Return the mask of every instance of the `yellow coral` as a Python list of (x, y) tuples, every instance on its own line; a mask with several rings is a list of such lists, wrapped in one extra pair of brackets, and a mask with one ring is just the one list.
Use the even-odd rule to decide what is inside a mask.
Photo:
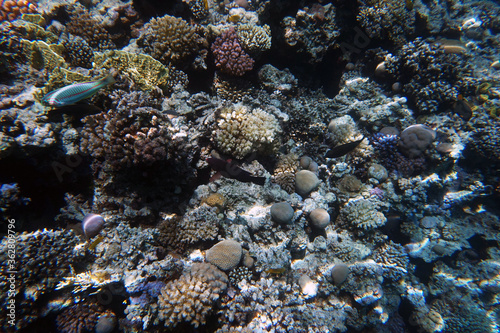
[(38, 69), (46, 69), (50, 72), (59, 67), (65, 67), (67, 66), (64, 59), (61, 55), (64, 51), (64, 47), (59, 44), (48, 44), (43, 41), (35, 41), (21, 40), (23, 52), (28, 59), (32, 67)]
[(169, 82), (169, 77), (170, 69), (148, 55), (131, 53), (117, 50), (111, 50), (103, 53), (96, 52), (94, 58), (94, 66), (97, 68), (104, 68), (109, 69), (114, 68), (118, 70), (119, 72), (128, 74), (139, 87), (141, 89), (147, 91), (160, 87), (162, 89), (166, 90)]
[(210, 195), (202, 199), (201, 204), (205, 203), (210, 206), (212, 207), (216, 207), (218, 212), (221, 208), (222, 210), (225, 204), (225, 198), (222, 194), (218, 193), (211, 193)]
[(271, 28), (267, 25), (259, 26), (251, 24), (242, 24), (238, 26), (237, 32), (238, 38), (241, 44), (244, 49), (250, 52), (265, 51), (271, 49)]

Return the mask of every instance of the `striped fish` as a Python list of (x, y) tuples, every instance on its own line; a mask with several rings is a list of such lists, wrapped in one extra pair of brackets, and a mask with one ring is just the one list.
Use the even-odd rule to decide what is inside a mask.
[(42, 98), (42, 103), (49, 106), (58, 107), (69, 105), (90, 97), (96, 92), (100, 89), (115, 82), (114, 77), (110, 74), (105, 77), (99, 80), (95, 81), (72, 84), (53, 91), (49, 93)]

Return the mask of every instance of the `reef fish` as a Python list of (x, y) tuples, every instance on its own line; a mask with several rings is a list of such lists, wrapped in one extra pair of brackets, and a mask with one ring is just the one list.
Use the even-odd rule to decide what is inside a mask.
[(211, 167), (214, 170), (220, 173), (223, 177), (234, 179), (243, 182), (251, 182), (260, 185), (264, 185), (266, 178), (253, 176), (247, 171), (237, 166), (234, 162), (230, 161), (226, 161), (218, 158), (212, 157), (207, 158), (207, 162)]
[(90, 97), (100, 89), (115, 82), (114, 77), (110, 74), (105, 77), (99, 80), (95, 81), (79, 83), (74, 84), (63, 87), (53, 91), (49, 93), (42, 98), (42, 103), (49, 106), (58, 107), (74, 104), (82, 100)]
[(330, 158), (337, 158), (342, 156), (350, 152), (356, 148), (364, 139), (364, 135), (361, 139), (356, 141), (347, 143), (345, 144), (339, 145), (327, 151), (325, 157)]

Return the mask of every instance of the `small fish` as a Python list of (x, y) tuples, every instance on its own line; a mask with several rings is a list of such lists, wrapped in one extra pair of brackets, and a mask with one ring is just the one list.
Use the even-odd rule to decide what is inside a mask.
[(90, 97), (100, 89), (115, 82), (114, 77), (110, 74), (105, 77), (99, 80), (95, 81), (72, 84), (53, 91), (44, 96), (42, 100), (42, 103), (48, 106), (59, 107), (74, 104), (82, 100)]
[(218, 172), (223, 176), (227, 178), (231, 178), (243, 182), (250, 182), (254, 183), (258, 185), (264, 185), (266, 178), (264, 177), (260, 177), (252, 176), (248, 171), (244, 170), (236, 165), (235, 163), (226, 161), (218, 158), (210, 157), (206, 159), (212, 169)]
[(337, 158), (342, 156), (345, 155), (353, 150), (363, 141), (365, 137), (361, 138), (361, 139), (356, 141), (347, 143), (345, 144), (339, 145), (327, 151), (325, 157), (330, 158)]

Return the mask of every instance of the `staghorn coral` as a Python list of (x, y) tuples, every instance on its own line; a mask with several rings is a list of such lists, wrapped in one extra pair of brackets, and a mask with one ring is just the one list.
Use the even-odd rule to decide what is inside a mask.
[(364, 29), (370, 38), (377, 38), (381, 39), (388, 38), (395, 44), (404, 44), (406, 41), (406, 37), (414, 33), (415, 29), (415, 18), (416, 10), (408, 8), (408, 4), (404, 1), (392, 0), (387, 1), (373, 0), (358, 0), (359, 10), (357, 20)]
[(82, 121), (86, 124), (82, 130), (80, 148), (83, 153), (91, 155), (96, 162), (103, 162), (115, 169), (119, 169), (136, 165), (150, 165), (155, 162), (167, 159), (167, 145), (170, 138), (169, 131), (165, 124), (166, 120), (165, 116), (153, 109), (143, 107), (135, 109), (131, 112), (122, 112), (113, 110), (85, 117)]
[(253, 69), (254, 60), (243, 50), (235, 30), (234, 27), (230, 27), (229, 29), (223, 32), (221, 36), (217, 37), (211, 47), (211, 49), (214, 55), (216, 67), (220, 69), (222, 73), (223, 73), (235, 76), (242, 76), (244, 73)]
[(179, 279), (168, 282), (166, 286), (162, 288), (161, 293), (158, 297), (159, 309), (159, 319), (165, 321), (165, 327), (174, 327), (183, 322), (187, 322), (196, 327), (204, 324), (206, 320), (206, 316), (212, 312), (214, 304), (226, 290), (228, 282), (228, 276), (211, 264), (203, 263), (196, 263), (192, 265), (190, 270), (185, 272)]
[(154, 58), (166, 65), (172, 63), (179, 63), (189, 56), (198, 52), (203, 46), (207, 44), (206, 39), (199, 34), (196, 26), (191, 25), (183, 19), (168, 15), (158, 18), (152, 18), (145, 26), (143, 34), (138, 38), (137, 43), (143, 50)]
[(248, 52), (252, 53), (256, 53), (266, 51), (271, 48), (271, 28), (267, 25), (260, 26), (249, 24), (240, 24), (237, 28), (237, 32), (238, 40), (243, 48)]
[(79, 12), (73, 15), (72, 15), (70, 20), (66, 26), (68, 32), (74, 35), (82, 37), (91, 47), (101, 51), (109, 49), (115, 49), (116, 47), (112, 40), (110, 35), (104, 27), (98, 21), (94, 19), (90, 13), (86, 12)]
[(279, 136), (281, 129), (277, 119), (272, 115), (260, 109), (254, 109), (250, 111), (248, 107), (241, 104), (234, 104), (221, 110), (218, 121), (218, 127), (215, 133), (215, 141), (218, 147), (225, 153), (230, 154), (237, 158), (243, 158), (250, 153), (255, 152), (266, 154), (270, 154), (276, 151), (279, 145)]
[(38, 9), (36, 4), (32, 1), (24, 0), (2, 0), (0, 6), (0, 22), (6, 20), (13, 21), (23, 14), (28, 13), (36, 13)]

